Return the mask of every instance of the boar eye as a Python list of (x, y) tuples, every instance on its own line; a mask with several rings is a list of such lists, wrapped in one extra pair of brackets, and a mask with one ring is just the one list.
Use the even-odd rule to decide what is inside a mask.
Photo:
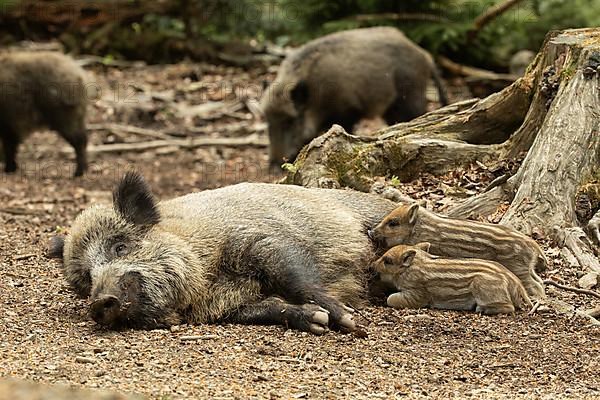
[(125, 256), (129, 254), (129, 250), (128, 246), (124, 243), (117, 243), (113, 245), (112, 249), (112, 253), (117, 257), (121, 257)]
[(400, 225), (399, 220), (397, 219), (393, 219), (388, 222), (388, 226), (392, 227), (396, 227)]
[(384, 257), (383, 260), (384, 264), (389, 265), (393, 263), (391, 258), (389, 257)]

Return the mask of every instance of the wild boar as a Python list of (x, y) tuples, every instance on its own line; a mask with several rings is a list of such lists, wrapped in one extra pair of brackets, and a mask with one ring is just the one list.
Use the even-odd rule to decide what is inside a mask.
[(90, 316), (100, 324), (112, 327), (152, 328), (185, 322), (196, 324), (227, 321), (245, 324), (280, 324), (321, 335), (329, 327), (347, 330), (356, 328), (346, 304), (358, 306), (367, 292), (366, 271), (375, 251), (367, 235), (367, 227), (382, 218), (395, 207), (394, 203), (374, 195), (350, 191), (305, 188), (287, 185), (247, 183), (188, 195), (157, 203), (141, 175), (131, 172), (126, 174), (113, 193), (113, 207), (94, 205), (77, 216), (64, 243), (53, 241), (53, 254), (62, 253), (66, 280), (79, 295), (90, 298)]
[(408, 205), (404, 203), (388, 215), (373, 229), (369, 231), (369, 235), (375, 241), (383, 243), (387, 249), (400, 244), (412, 245), (422, 242), (431, 242), (431, 253), (440, 256), (463, 258), (477, 258), (495, 261), (506, 267), (519, 278), (526, 288), (529, 295), (533, 297), (545, 297), (542, 279), (535, 272), (546, 269), (547, 261), (538, 244), (532, 239), (512, 229), (505, 226), (479, 222), (463, 219), (453, 219), (430, 212), (416, 204)]
[(429, 54), (410, 40), (399, 30), (389, 27), (377, 27), (337, 32), (309, 42), (288, 56), (282, 64), (276, 78), (263, 95), (260, 103), (266, 117), (270, 142), (270, 158), (272, 165), (279, 165), (285, 160), (293, 160), (303, 146), (335, 124), (342, 125), (348, 132), (362, 118), (382, 117), (390, 124), (410, 120), (425, 113), (427, 105), (426, 89), (429, 78), (433, 78), (438, 89), (441, 104), (447, 104), (446, 95), (438, 72)]
[(502, 265), (493, 261), (472, 258), (458, 259), (437, 257), (428, 253), (430, 243), (419, 243), (414, 246), (398, 245), (393, 247), (374, 263), (375, 270), (381, 274), (382, 280), (392, 283), (399, 292), (390, 295), (387, 300), (388, 305), (395, 308), (419, 308), (426, 307), (456, 310), (474, 310), (483, 314), (514, 313), (515, 308), (522, 309), (530, 308), (532, 304), (525, 289), (519, 279)]
[(46, 127), (57, 132), (74, 148), (76, 155), (76, 163), (75, 176), (82, 176), (87, 166), (86, 152), (87, 138), (85, 123), (87, 100), (84, 71), (69, 57), (59, 53), (47, 52), (8, 52), (0, 55), (0, 137), (3, 146), (5, 167), (7, 174), (17, 170), (16, 156), (19, 144), (32, 132)]

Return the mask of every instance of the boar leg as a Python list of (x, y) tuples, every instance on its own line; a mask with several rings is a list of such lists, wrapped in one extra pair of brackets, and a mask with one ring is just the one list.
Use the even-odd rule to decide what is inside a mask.
[(63, 132), (61, 134), (70, 145), (74, 148), (76, 155), (76, 169), (74, 173), (75, 178), (83, 175), (87, 169), (87, 156), (86, 152), (87, 142), (87, 138), (85, 130), (72, 134), (67, 134)]
[[(522, 278), (521, 280), (529, 296), (533, 298), (540, 299), (545, 298), (545, 290), (543, 284), (537, 281), (531, 274), (527, 274), (527, 276)], [(539, 280), (540, 278), (534, 273)]]
[(393, 125), (399, 122), (409, 121), (423, 114), (427, 111), (427, 101), (424, 95), (415, 94), (414, 89), (410, 87), (401, 87), (399, 89), (401, 94), (397, 98), (386, 111), (383, 117), (388, 125)]
[(5, 172), (10, 173), (15, 172), (17, 168), (16, 159), (16, 155), (18, 147), (18, 141), (12, 136), (12, 132), (2, 132), (2, 141), (4, 154), (5, 164)]
[(321, 281), (321, 272), (318, 265), (309, 252), (299, 245), (280, 241), (269, 236), (256, 241), (249, 247), (246, 258), (251, 265), (247, 266), (260, 272), (263, 293), (270, 295), (280, 296), (291, 303), (300, 305), (309, 304), (315, 304), (325, 309), (329, 314), (329, 323), (336, 328), (344, 328), (348, 330), (355, 330), (355, 324), (349, 311), (339, 300), (328, 294)]
[(475, 311), (481, 313), (488, 315), (498, 314), (500, 313), (511, 314), (515, 312), (515, 309), (512, 303), (506, 282), (501, 280), (493, 281), (488, 280), (481, 282), (477, 280), (474, 280), (471, 286), (471, 290), (477, 304)]
[(405, 291), (399, 292), (389, 295), (387, 301), (388, 306), (398, 309), (406, 308), (411, 309), (416, 309), (426, 307), (428, 304), (426, 298), (422, 292), (414, 290), (409, 290)]
[(327, 331), (329, 320), (328, 311), (314, 304), (297, 305), (288, 303), (280, 298), (272, 296), (256, 303), (243, 306), (237, 309), (227, 320), (235, 323), (268, 325), (275, 324), (280, 324), (292, 328), (317, 334), (322, 334)]
[(513, 314), (515, 311), (514, 305), (507, 303), (503, 304), (496, 304), (478, 305), (475, 312), (481, 313), (486, 315), (505, 314)]

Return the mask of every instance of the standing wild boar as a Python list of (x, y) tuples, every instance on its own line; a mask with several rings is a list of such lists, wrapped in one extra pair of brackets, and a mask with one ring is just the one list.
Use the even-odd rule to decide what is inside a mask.
[(518, 277), (524, 285), (529, 295), (533, 297), (545, 297), (542, 279), (534, 271), (546, 269), (547, 261), (538, 244), (532, 239), (508, 227), (499, 225), (479, 222), (463, 219), (454, 219), (434, 214), (416, 204), (411, 205), (401, 205), (388, 215), (373, 229), (369, 231), (369, 236), (374, 240), (383, 243), (387, 249), (400, 244), (412, 245), (422, 242), (429, 242), (431, 246), (431, 253), (440, 256), (463, 258), (477, 258), (495, 261), (504, 266)]
[(458, 259), (437, 257), (428, 253), (430, 243), (419, 243), (414, 246), (398, 245), (393, 247), (374, 263), (375, 270), (380, 273), (382, 280), (393, 284), (399, 292), (390, 295), (387, 300), (388, 305), (395, 308), (419, 308), (428, 306), (432, 308), (459, 310), (472, 310), (486, 314), (513, 313), (515, 308), (524, 309), (531, 307), (531, 302), (524, 287), (517, 277), (503, 266), (493, 261), (472, 258)]
[(445, 105), (447, 100), (439, 75), (430, 55), (407, 38), (398, 30), (389, 26), (350, 30), (331, 34), (307, 43), (287, 57), (282, 64), (276, 79), (265, 92), (261, 100), (261, 106), (266, 116), (270, 141), (270, 160), (273, 165), (280, 164), (284, 159), (293, 160), (302, 147), (334, 124), (339, 124), (349, 131), (362, 118), (382, 117), (390, 124), (410, 120), (425, 113), (427, 104), (426, 89), (429, 78), (433, 77), (439, 91), (441, 104)]
[(77, 217), (64, 243), (56, 242), (53, 253), (63, 255), (65, 278), (80, 296), (90, 296), (92, 318), (100, 324), (115, 328), (123, 326), (149, 328), (181, 323), (207, 323), (221, 321), (251, 324), (279, 324), (319, 334), (329, 327), (352, 330), (355, 326), (348, 308), (344, 304), (358, 305), (366, 290), (365, 272), (374, 255), (374, 250), (367, 235), (367, 227), (380, 220), (395, 207), (394, 203), (374, 195), (350, 191), (317, 189), (271, 184), (248, 183), (192, 194), (157, 203), (142, 178), (137, 173), (127, 173), (115, 190), (113, 207), (92, 206)]
[(75, 176), (81, 176), (87, 168), (86, 153), (87, 138), (85, 124), (86, 107), (87, 103), (85, 88), (84, 71), (70, 58), (60, 53), (46, 52), (8, 52), (0, 55), (0, 136), (4, 152), (5, 172), (13, 172), (17, 170), (16, 156), (19, 144), (33, 131), (43, 128), (47, 128), (57, 131), (76, 151), (76, 165)]

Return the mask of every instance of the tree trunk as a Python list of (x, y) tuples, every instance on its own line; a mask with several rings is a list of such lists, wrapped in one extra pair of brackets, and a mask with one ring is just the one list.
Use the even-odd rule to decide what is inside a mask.
[[(543, 47), (525, 76), (506, 89), (483, 100), (452, 105), (425, 115), (413, 121), (388, 128), (375, 138), (365, 138), (349, 135), (339, 127), (334, 127), (325, 135), (316, 139), (302, 151), (287, 178), (288, 182), (310, 186), (347, 186), (367, 191), (379, 176), (395, 176), (406, 182), (425, 172), (439, 174), (474, 163), (514, 159), (526, 152), (526, 156), (517, 173), (494, 188), (450, 208), (448, 214), (455, 217), (481, 217), (496, 213), (501, 205), (506, 211), (501, 222), (525, 233), (548, 237), (558, 241), (583, 268), (591, 271), (579, 283), (586, 286), (597, 284), (600, 265), (592, 250), (591, 244), (581, 227), (576, 215), (576, 198), (581, 187), (600, 178), (600, 29), (582, 29), (550, 33)], [(587, 229), (600, 242), (600, 211)]]

